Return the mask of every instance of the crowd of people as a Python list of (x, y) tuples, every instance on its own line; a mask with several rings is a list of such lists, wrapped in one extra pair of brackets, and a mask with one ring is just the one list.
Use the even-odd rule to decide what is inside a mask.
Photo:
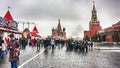
[(7, 53), (8, 51), (9, 53), (9, 60), (11, 63), (11, 68), (16, 68), (18, 67), (17, 64), (18, 59), (19, 61), (20, 49), (23, 48), (25, 49), (27, 45), (32, 46), (30, 47), (35, 47), (36, 45), (37, 49), (35, 50), (39, 51), (41, 47), (44, 47), (46, 51), (48, 48), (49, 47), (51, 47), (52, 50), (54, 50), (56, 46), (61, 47), (61, 48), (65, 46), (67, 50), (71, 50), (72, 52), (72, 50), (84, 52), (88, 52), (88, 49), (92, 49), (93, 45), (93, 43), (91, 42), (89, 42), (85, 40), (75, 40), (71, 38), (71, 39), (66, 40), (62, 39), (48, 38), (43, 39), (37, 38), (31, 39), (27, 39), (23, 37), (19, 39), (16, 39), (14, 36), (14, 34), (11, 34), (9, 35), (10, 39), (6, 45), (5, 42), (2, 38), (2, 36), (0, 36), (0, 58), (4, 58), (4, 57)]
[(67, 42), (67, 50), (73, 50), (77, 51), (88, 52), (88, 49), (92, 49), (93, 47), (93, 43), (91, 42), (86, 41), (88, 40), (77, 40), (69, 39)]

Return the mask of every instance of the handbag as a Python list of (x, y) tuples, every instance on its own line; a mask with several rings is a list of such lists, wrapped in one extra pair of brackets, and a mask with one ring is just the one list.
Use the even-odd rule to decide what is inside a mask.
[(18, 56), (19, 55), (19, 51), (16, 49), (14, 49), (14, 53), (13, 56)]

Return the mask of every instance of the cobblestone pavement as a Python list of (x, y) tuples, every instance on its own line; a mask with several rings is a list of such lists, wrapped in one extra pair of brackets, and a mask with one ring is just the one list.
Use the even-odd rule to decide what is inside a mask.
[(84, 53), (72, 51), (66, 51), (66, 48), (60, 49), (55, 48), (57, 49), (53, 51), (49, 50), (43, 53), (33, 60), (24, 66), (23, 68), (120, 68), (120, 51), (118, 50), (119, 51), (115, 50), (104, 50), (100, 51), (102, 50), (97, 50), (89, 51), (88, 53)]
[[(61, 48), (56, 47), (56, 49), (52, 51), (53, 50), (49, 49), (48, 50), (43, 52), (40, 54), (34, 59), (23, 66), (22, 68), (120, 68), (120, 50), (90, 50), (88, 51), (90, 52), (86, 53), (71, 51), (67, 51), (65, 47)], [(28, 49), (22, 50), (21, 53), (19, 64), (20, 65), (24, 63), (26, 61), (31, 58), (35, 55), (37, 54), (36, 49), (37, 48), (32, 48), (28, 47)], [(10, 65), (8, 61), (5, 60), (7, 59), (3, 60), (6, 61), (1, 63), (0, 61), (0, 66), (3, 66), (1, 67), (4, 68), (10, 68)], [(6, 65), (9, 67), (3, 67), (4, 66)]]

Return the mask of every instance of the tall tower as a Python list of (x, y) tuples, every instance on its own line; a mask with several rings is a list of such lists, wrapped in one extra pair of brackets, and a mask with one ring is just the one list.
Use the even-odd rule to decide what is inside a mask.
[(91, 37), (98, 34), (98, 32), (101, 28), (100, 24), (97, 17), (97, 12), (95, 6), (95, 1), (93, 1), (93, 7), (92, 11), (91, 20), (89, 24), (90, 35)]

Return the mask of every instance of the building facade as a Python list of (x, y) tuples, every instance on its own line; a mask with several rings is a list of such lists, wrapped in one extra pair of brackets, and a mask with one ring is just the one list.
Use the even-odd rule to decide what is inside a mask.
[(58, 19), (58, 24), (57, 28), (54, 28), (53, 26), (52, 33), (51, 37), (60, 38), (66, 38), (66, 32), (64, 27), (62, 28), (61, 26), (60, 19)]
[(91, 20), (89, 23), (89, 30), (88, 31), (84, 31), (84, 38), (87, 37), (90, 39), (92, 36), (97, 35), (99, 30), (101, 30), (100, 22), (98, 21), (96, 8), (95, 7), (95, 1), (93, 1), (93, 7), (92, 11)]
[(120, 41), (120, 21), (116, 23), (111, 26), (106, 28), (99, 31), (99, 33), (101, 36), (103, 43), (104, 41), (107, 42), (116, 42), (117, 40)]

